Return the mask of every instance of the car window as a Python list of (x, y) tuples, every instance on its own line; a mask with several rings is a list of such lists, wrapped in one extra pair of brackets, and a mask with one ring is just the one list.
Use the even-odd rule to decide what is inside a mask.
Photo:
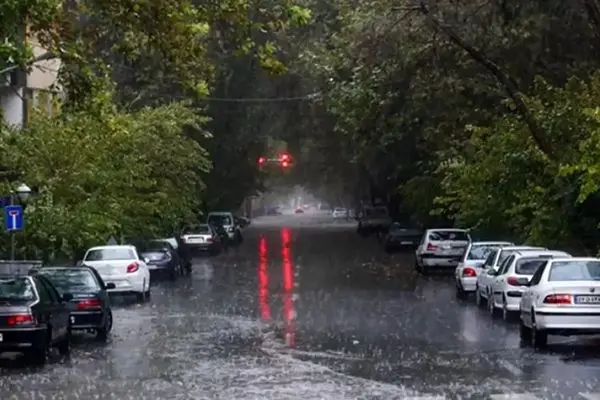
[(469, 237), (467, 233), (462, 231), (451, 231), (437, 230), (429, 233), (429, 240), (434, 241), (469, 241)]
[(0, 300), (8, 300), (23, 301), (34, 300), (36, 297), (35, 292), (31, 283), (28, 278), (12, 278), (8, 279), (0, 279)]
[(56, 288), (60, 295), (67, 293), (93, 293), (100, 290), (100, 286), (92, 272), (86, 269), (51, 269), (49, 268), (40, 270), (40, 274), (48, 278)]
[(514, 254), (504, 260), (499, 266), (498, 271), (499, 271), (498, 275), (503, 275), (507, 273), (510, 266), (514, 260), (516, 256)]
[(537, 270), (530, 281), (530, 286), (535, 286), (539, 284), (541, 280), (542, 276), (548, 265), (548, 261), (545, 261)]
[(59, 303), (61, 300), (60, 295), (50, 281), (49, 281), (42, 276), (38, 276), (38, 280), (40, 283), (45, 289), (50, 297), (51, 301), (54, 303)]
[(487, 269), (492, 267), (494, 263), (495, 258), (498, 251), (499, 250), (495, 249), (493, 251), (489, 253), (484, 263), (484, 268)]
[(475, 245), (471, 247), (471, 248), (467, 256), (467, 260), (486, 260), (487, 262), (487, 258), (493, 250), (498, 247), (491, 245)]
[(503, 249), (505, 250), (501, 250), (501, 252), (497, 262), (498, 265), (500, 265), (509, 257), (519, 251), (517, 250), (513, 250)]
[(99, 261), (122, 260), (127, 260), (136, 259), (136, 256), (132, 249), (126, 248), (104, 248), (100, 249), (93, 249), (88, 252), (85, 257), (84, 261)]
[(541, 258), (530, 259), (532, 258), (523, 258), (518, 260), (515, 266), (515, 273), (519, 275), (532, 275), (543, 265), (548, 262), (548, 257), (544, 258), (540, 257)]
[[(201, 225), (196, 225), (190, 226), (185, 228), (182, 233), (185, 235), (188, 234), (198, 234), (209, 233), (210, 229), (209, 225), (205, 224), (199, 224)], [(209, 216), (209, 220), (210, 222), (210, 218)]]
[(231, 217), (228, 215), (216, 215), (214, 214), (209, 216), (207, 220), (209, 224), (226, 225), (232, 225), (233, 223)]
[(592, 280), (596, 281), (600, 280), (600, 261), (586, 261), (575, 260), (571, 261), (560, 261), (552, 263), (551, 269), (549, 273), (548, 281), (577, 281), (581, 280), (583, 281)]

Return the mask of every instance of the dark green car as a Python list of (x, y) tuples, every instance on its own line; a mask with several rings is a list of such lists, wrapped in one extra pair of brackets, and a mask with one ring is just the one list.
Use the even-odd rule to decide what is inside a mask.
[(69, 304), (70, 310), (69, 322), (71, 330), (95, 332), (97, 340), (106, 341), (113, 324), (113, 317), (111, 309), (109, 296), (107, 290), (116, 288), (113, 283), (106, 284), (94, 268), (87, 266), (79, 266), (75, 267), (44, 267), (38, 270), (38, 274), (50, 280), (60, 293), (70, 293), (72, 297)]

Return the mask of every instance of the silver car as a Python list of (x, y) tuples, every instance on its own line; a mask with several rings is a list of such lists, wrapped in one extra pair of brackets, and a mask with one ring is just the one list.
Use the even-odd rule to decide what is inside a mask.
[(425, 274), (431, 269), (437, 268), (441, 269), (456, 268), (463, 256), (471, 240), (467, 230), (461, 229), (448, 228), (446, 229), (430, 229), (426, 230), (415, 253), (416, 258), (416, 262), (415, 266), (418, 272)]

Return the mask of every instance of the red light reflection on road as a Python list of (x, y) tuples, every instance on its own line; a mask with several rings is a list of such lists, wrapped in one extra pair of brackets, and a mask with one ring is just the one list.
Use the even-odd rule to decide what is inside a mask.
[(269, 302), (269, 281), (268, 270), (267, 247), (267, 243), (265, 238), (261, 236), (259, 243), (259, 257), (258, 280), (259, 286), (258, 290), (259, 298), (259, 303), (261, 318), (265, 321), (271, 321), (271, 314)]
[(286, 345), (290, 347), (295, 347), (296, 330), (295, 323), (295, 312), (293, 300), (294, 278), (292, 262), (290, 251), (291, 242), (290, 237), (290, 230), (287, 228), (283, 228), (281, 232), (282, 248), (283, 281), (284, 291), (283, 295), (284, 317), (284, 329)]

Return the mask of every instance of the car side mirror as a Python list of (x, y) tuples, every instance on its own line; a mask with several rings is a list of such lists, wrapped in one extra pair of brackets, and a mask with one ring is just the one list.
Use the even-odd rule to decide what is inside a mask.
[(109, 290), (111, 289), (115, 289), (116, 287), (115, 283), (110, 282), (105, 284), (105, 288)]
[(519, 277), (521, 278), (517, 278), (517, 283), (522, 286), (530, 286), (530, 281), (529, 279), (524, 277)]
[(497, 271), (493, 269), (489, 269), (487, 272), (488, 275), (492, 276), (496, 276), (498, 275), (498, 271)]
[(80, 260), (76, 262), (76, 266), (79, 267), (83, 266), (83, 260)]
[(64, 293), (62, 296), (62, 301), (64, 302), (68, 302), (72, 300), (73, 300), (74, 297), (73, 294), (69, 293)]
[(143, 260), (143, 262), (147, 264), (147, 263), (151, 262), (150, 261), (148, 257), (144, 257)]

